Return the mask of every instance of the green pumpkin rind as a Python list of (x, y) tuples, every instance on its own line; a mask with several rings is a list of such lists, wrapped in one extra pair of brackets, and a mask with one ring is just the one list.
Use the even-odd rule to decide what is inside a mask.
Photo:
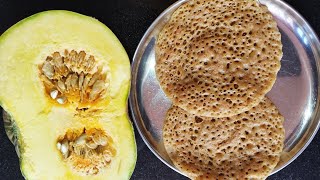
[(3, 110), (3, 115), (4, 127), (7, 135), (12, 144), (15, 146), (16, 154), (17, 152), (18, 157), (20, 157), (20, 152), (19, 143), (19, 139), (18, 137), (20, 133), (18, 128), (15, 123), (15, 122), (11, 116), (7, 112)]

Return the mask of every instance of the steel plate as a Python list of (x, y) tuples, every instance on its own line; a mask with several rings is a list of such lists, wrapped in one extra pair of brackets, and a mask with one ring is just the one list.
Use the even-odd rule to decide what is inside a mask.
[[(267, 95), (275, 104), (285, 118), (284, 126), (286, 131), (285, 146), (279, 163), (272, 173), (275, 173), (289, 164), (302, 153), (311, 141), (319, 128), (319, 74), (320, 44), (316, 35), (308, 24), (295, 10), (285, 3), (279, 0), (258, 0), (263, 4), (267, 6), (276, 20), (282, 36), (283, 50), (283, 57), (281, 63), (281, 69), (278, 75), (277, 80), (271, 91)], [(177, 2), (165, 10), (153, 23), (146, 32), (136, 50), (133, 61), (132, 68), (132, 87), (130, 97), (131, 112), (138, 131), (149, 148), (161, 161), (174, 170), (182, 174), (172, 163), (168, 157), (164, 148), (162, 140), (162, 129), (165, 115), (171, 103), (162, 90), (157, 80), (155, 73), (155, 53), (154, 48), (156, 39), (159, 32), (175, 10), (187, 0), (183, 0)]]

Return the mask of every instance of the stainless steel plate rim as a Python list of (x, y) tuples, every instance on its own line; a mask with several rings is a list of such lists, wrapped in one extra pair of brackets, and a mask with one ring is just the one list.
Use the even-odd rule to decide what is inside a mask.
[[(151, 25), (145, 33), (136, 49), (132, 62), (132, 75), (131, 88), (129, 100), (130, 108), (133, 120), (140, 135), (147, 146), (153, 153), (160, 160), (169, 167), (180, 174), (184, 175), (171, 164), (162, 157), (153, 146), (151, 142), (147, 138), (145, 130), (145, 125), (142, 119), (137, 100), (137, 81), (138, 81), (137, 77), (138, 69), (140, 65), (141, 56), (146, 47), (146, 42), (150, 41), (150, 35), (153, 33), (154, 29), (161, 21), (168, 13), (173, 11), (182, 4), (189, 0), (181, 0), (176, 2), (163, 11)], [(316, 134), (320, 126), (320, 122), (319, 117), (320, 115), (318, 110), (313, 114), (313, 118), (316, 119), (316, 123), (311, 135), (308, 136), (303, 145), (285, 164), (281, 167), (276, 169), (271, 173), (273, 174), (279, 171), (288, 165), (298, 157), (307, 147), (309, 145)], [(296, 18), (303, 24), (305, 29), (311, 33), (308, 35), (313, 37), (311, 39), (313, 43), (312, 45), (316, 44), (318, 48), (320, 46), (319, 39), (311, 27), (304, 18), (289, 5), (284, 2), (280, 0), (275, 0), (279, 4), (295, 14)], [(316, 61), (317, 65), (317, 72), (320, 72), (319, 67), (319, 60), (320, 50), (316, 50), (318, 54)], [(319, 104), (318, 100), (314, 108), (314, 109), (319, 110)], [(260, 0), (260, 3), (264, 4), (264, 2), (269, 0)], [(317, 92), (317, 97), (319, 97), (319, 92)], [(319, 74), (317, 74), (317, 78), (319, 78)], [(310, 47), (314, 50), (315, 47)]]
[(185, 176), (184, 174), (183, 174), (174, 167), (172, 166), (166, 161), (161, 157), (161, 155), (156, 152), (146, 138), (140, 127), (140, 126), (144, 126), (136, 119), (142, 117), (137, 117), (139, 113), (137, 112), (138, 108), (133, 108), (135, 105), (136, 94), (134, 91), (136, 88), (136, 80), (137, 80), (135, 75), (133, 69), (136, 69), (139, 65), (139, 60), (137, 60), (137, 55), (142, 52), (137, 51), (142, 47), (144, 46), (144, 42), (147, 41), (147, 38), (156, 24), (158, 24), (158, 23), (164, 14), (168, 11), (172, 10), (175, 6), (183, 4), (186, 0), (178, 0), (178, 1), (174, 3), (171, 5), (160, 14), (152, 23), (144, 34), (138, 45), (134, 54), (131, 67), (132, 71), (131, 84), (131, 88), (129, 98), (130, 110), (134, 123), (136, 126), (137, 130), (144, 142), (154, 155), (166, 165), (170, 168), (176, 172)]

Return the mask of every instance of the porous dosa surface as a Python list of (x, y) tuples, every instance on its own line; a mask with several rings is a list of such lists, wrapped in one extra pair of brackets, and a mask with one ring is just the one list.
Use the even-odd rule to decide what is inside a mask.
[(257, 106), (248, 111), (231, 117), (221, 118), (217, 118), (201, 117), (191, 114), (176, 106), (172, 106), (169, 110), (167, 114), (163, 130), (163, 138), (166, 151), (176, 167), (190, 178), (195, 179), (264, 179), (270, 174), (278, 162), (283, 148), (284, 138), (283, 117), (269, 99), (265, 98)]
[(159, 34), (156, 44), (156, 74), (162, 88), (174, 104), (194, 114), (210, 117), (225, 117), (235, 115), (248, 110), (257, 105), (264, 96), (272, 87), (276, 79), (276, 75), (280, 68), (280, 60), (282, 56), (282, 50), (281, 37), (275, 21), (265, 6), (259, 5), (256, 0), (191, 0), (180, 6), (173, 14), (171, 18)]

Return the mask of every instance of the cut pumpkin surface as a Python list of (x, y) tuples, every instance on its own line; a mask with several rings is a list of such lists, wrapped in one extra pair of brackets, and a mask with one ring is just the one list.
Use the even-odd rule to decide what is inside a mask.
[(31, 16), (19, 22), (6, 31), (0, 38), (0, 99), (1, 105), (8, 114), (5, 119), (6, 130), (9, 136), (14, 139), (20, 157), (21, 171), (26, 179), (129, 179), (134, 169), (136, 160), (136, 145), (132, 126), (127, 115), (127, 100), (130, 83), (130, 63), (127, 55), (122, 45), (112, 31), (96, 19), (72, 12), (66, 11), (46, 11)]

